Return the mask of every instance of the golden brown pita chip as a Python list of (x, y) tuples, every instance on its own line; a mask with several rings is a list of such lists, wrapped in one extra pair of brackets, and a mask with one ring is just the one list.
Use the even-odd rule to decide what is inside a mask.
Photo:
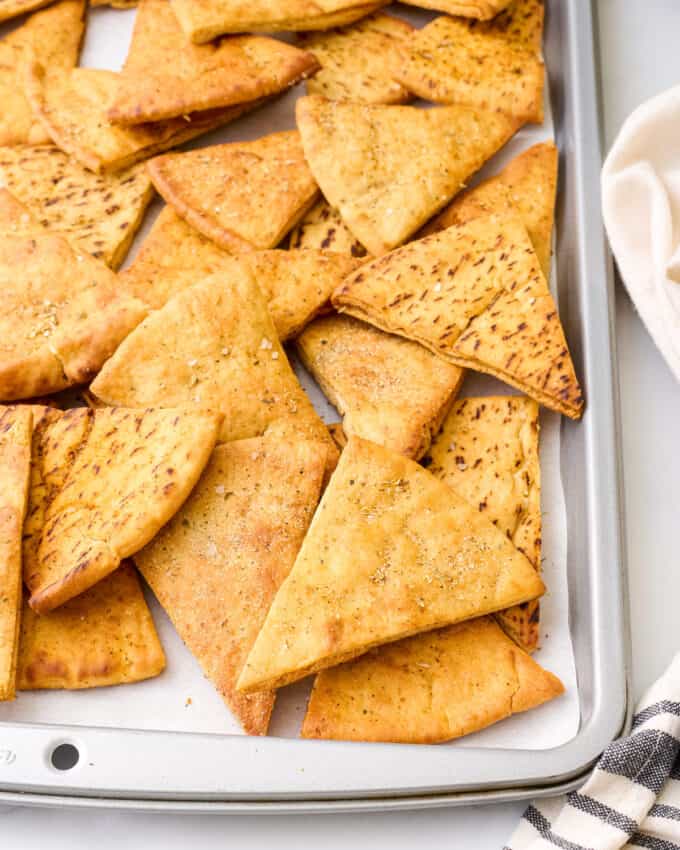
[[(457, 400), (422, 462), (434, 475), (444, 481), (495, 524), (531, 562), (538, 571), (541, 567), (541, 521), (538, 404), (527, 397), (490, 396)], [(501, 626), (525, 650), (530, 652), (538, 648), (539, 601), (534, 600), (496, 615)]]
[(318, 188), (305, 160), (299, 134), (295, 130), (267, 135), (254, 141), (217, 145), (183, 153), (168, 154), (154, 159), (148, 165), (149, 173), (158, 191), (180, 216), (199, 231), (225, 249), (235, 252), (274, 248), (309, 209), (317, 197)]
[(527, 229), (545, 277), (549, 279), (555, 202), (557, 185), (558, 151), (553, 142), (536, 144), (511, 161), (508, 166), (496, 176), (461, 194), (420, 232), (420, 237), (435, 233), (453, 225), (463, 224), (478, 216), (492, 213), (503, 214), (512, 209), (521, 219)]
[(249, 273), (243, 271), (228, 278), (211, 277), (173, 297), (165, 307), (151, 314), (116, 352), (90, 387), (97, 400), (109, 405), (176, 407), (199, 405), (221, 411), (226, 416), (219, 436), (222, 442), (268, 434), (283, 441), (306, 439), (325, 443), (329, 450), (329, 468), (333, 466), (338, 455), (326, 429), (294, 375), (279, 341), (263, 296)]
[(115, 275), (103, 264), (75, 248), (61, 235), (49, 232), (33, 220), (26, 208), (4, 189), (0, 189), (0, 290), (3, 294), (3, 308), (0, 314), (0, 399), (30, 398), (54, 392), (91, 379), (129, 331), (138, 324), (147, 312), (143, 304), (126, 295), (118, 293)]
[(302, 729), (302, 737), (363, 741), (432, 744), (451, 740), (475, 732), (512, 715), (538, 706), (562, 694), (565, 689), (558, 678), (540, 666), (510, 640), (489, 616), (421, 635), (381, 648), (354, 661), (318, 675), (311, 695)]
[(487, 21), (493, 18), (504, 10), (511, 4), (512, 0), (404, 0), (407, 4), (437, 11), (441, 11), (451, 15), (466, 17), (477, 20)]
[(248, 692), (277, 687), (350, 659), (384, 643), (495, 611), (543, 594), (543, 585), (530, 563), (497, 528), (446, 485), (410, 459), (353, 436), (344, 449), (291, 572), (278, 591), (237, 684), (240, 691)]
[(111, 71), (88, 68), (76, 68), (69, 72), (47, 74), (42, 66), (35, 62), (27, 66), (25, 73), (25, 92), (33, 111), (54, 143), (66, 153), (94, 172), (115, 172), (128, 168), (138, 162), (232, 121), (260, 105), (263, 101), (254, 101), (225, 109), (211, 110), (161, 122), (129, 127), (123, 127), (111, 124), (105, 117), (117, 89), (119, 74)]
[(190, 499), (156, 539), (134, 558), (182, 638), (247, 733), (255, 735), (266, 734), (276, 694), (272, 690), (245, 696), (236, 691), (235, 683), (265, 617), (274, 594), (291, 569), (319, 499), (325, 464), (326, 447), (321, 444), (297, 441), (286, 444), (260, 437), (218, 446)]
[(88, 589), (114, 571), (123, 559), (132, 555), (148, 543), (181, 506), (195, 485), (214, 448), (222, 416), (203, 410), (117, 409), (83, 410), (93, 420), (86, 439), (76, 454), (63, 486), (48, 505), (39, 545), (36, 570), (24, 576), (31, 593), (29, 604), (38, 614), (47, 613)]
[(506, 8), (492, 19), (484, 21), (476, 20), (470, 20), (467, 25), (479, 32), (490, 33), (512, 39), (533, 50), (540, 55), (542, 50), (544, 19), (545, 13), (543, 0), (513, 0)]
[[(23, 91), (22, 64), (32, 57), (43, 63), (49, 69), (48, 74), (56, 70), (62, 71), (72, 68), (77, 64), (84, 28), (84, 0), (64, 0), (31, 16), (20, 26), (0, 40), (0, 132), (0, 145), (33, 144), (43, 144), (49, 141), (49, 137), (40, 123), (35, 118)], [(0, 21), (4, 19), (8, 3), (0, 1)], [(47, 3), (25, 4), (27, 8), (36, 8)]]
[(95, 175), (52, 145), (6, 147), (0, 149), (0, 185), (4, 185), (32, 214), (47, 229), (63, 234), (78, 248), (101, 260), (115, 270), (122, 263), (154, 193), (152, 184), (142, 164), (116, 175)]
[(200, 0), (171, 0), (171, 4), (184, 31), (194, 43), (207, 42), (224, 33), (241, 33), (251, 31), (268, 32), (298, 30), (323, 30), (348, 24), (374, 12), (390, 1), (367, 2), (363, 0), (310, 0)]
[(16, 686), (22, 691), (41, 689), (80, 689), (132, 683), (158, 676), (165, 667), (165, 657), (136, 572), (129, 562), (124, 562), (119, 569), (87, 591), (49, 614), (38, 616), (28, 604), (24, 604)]
[(380, 255), (403, 243), (462, 188), (466, 180), (513, 135), (518, 126), (516, 120), (504, 114), (484, 112), (461, 106), (425, 110), (408, 106), (366, 105), (329, 101), (314, 95), (297, 100), (297, 119), (307, 161), (326, 199), (336, 208), (351, 231), (372, 254)]
[(345, 254), (358, 258), (363, 258), (369, 256), (367, 250), (353, 235), (344, 223), (338, 211), (332, 208), (323, 197), (306, 214), (291, 232), (289, 242), (290, 249), (313, 249)]
[(359, 271), (349, 276), (333, 296), (333, 305), (386, 331), (417, 341), (454, 364), (492, 374), (531, 396), (544, 405), (573, 418), (580, 418), (583, 400), (555, 304), (523, 223), (516, 217), (487, 215), (421, 239), (363, 266)]
[(543, 62), (532, 47), (528, 47), (506, 35), (481, 31), (469, 27), (465, 21), (441, 16), (417, 32), (408, 42), (401, 65), (395, 69), (395, 78), (408, 89), (424, 99), (445, 104), (458, 104), (496, 112), (506, 113), (521, 122), (543, 123), (543, 89), (545, 74)]
[(378, 13), (346, 27), (326, 32), (308, 33), (302, 36), (299, 43), (304, 47), (312, 51), (321, 64), (321, 70), (307, 82), (307, 92), (324, 96), (332, 100), (347, 100), (366, 103), (395, 104), (408, 102), (412, 96), (406, 88), (394, 80), (392, 70), (397, 68), (401, 58), (401, 50), (414, 28), (404, 21), (389, 15)]
[(116, 94), (107, 116), (114, 123), (129, 125), (165, 120), (201, 111), (236, 105), (276, 94), (295, 84), (320, 67), (313, 55), (281, 41), (259, 36), (239, 36), (200, 46), (188, 42), (167, 0), (141, 0), (126, 62), (119, 77)]
[(0, 701), (14, 699), (17, 661), (21, 617), (22, 575), (21, 545), (23, 523), (26, 511), (29, 483), (31, 448), (32, 412), (29, 406), (0, 407), (0, 651)]
[(327, 397), (343, 415), (343, 429), (348, 436), (356, 435), (417, 460), (425, 452), (451, 406), (464, 376), (463, 370), (446, 362), (418, 344), (384, 332), (350, 317), (334, 315), (317, 319), (306, 327), (295, 343), (298, 354)]

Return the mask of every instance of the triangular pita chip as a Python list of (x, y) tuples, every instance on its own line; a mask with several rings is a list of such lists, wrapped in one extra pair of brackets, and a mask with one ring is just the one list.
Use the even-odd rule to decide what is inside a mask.
[(226, 416), (219, 436), (222, 442), (268, 434), (281, 440), (306, 439), (327, 443), (329, 450), (329, 468), (333, 466), (338, 455), (326, 429), (294, 375), (278, 339), (263, 296), (250, 274), (244, 273), (208, 278), (172, 298), (165, 307), (151, 314), (116, 352), (90, 387), (95, 397), (106, 404), (135, 407), (200, 405), (221, 411)]
[(76, 68), (69, 72), (47, 74), (42, 66), (35, 62), (27, 66), (25, 74), (25, 91), (35, 115), (40, 121), (52, 141), (66, 153), (94, 172), (111, 172), (123, 170), (140, 161), (234, 120), (264, 101), (255, 101), (224, 109), (212, 110), (166, 121), (130, 127), (123, 127), (111, 124), (105, 117), (117, 90), (119, 74), (112, 71), (87, 68)]
[(218, 446), (190, 499), (153, 542), (134, 557), (137, 564), (182, 638), (248, 734), (266, 734), (275, 697), (273, 690), (244, 696), (236, 691), (236, 680), (264, 620), (274, 594), (291, 569), (319, 498), (324, 473), (326, 449), (322, 444), (305, 442), (281, 443), (261, 437)]
[(314, 377), (327, 397), (343, 415), (343, 429), (348, 436), (356, 435), (417, 460), (425, 452), (451, 406), (464, 376), (463, 370), (446, 362), (418, 344), (380, 330), (350, 317), (334, 315), (317, 319), (306, 327), (296, 342), (296, 348), (303, 363)]
[(492, 19), (484, 21), (474, 20), (469, 21), (468, 25), (480, 32), (504, 36), (512, 39), (533, 50), (540, 55), (542, 50), (544, 19), (545, 15), (544, 0), (513, 0), (506, 8)]
[(31, 452), (32, 412), (29, 406), (0, 407), (0, 651), (0, 701), (14, 699), (22, 601), (22, 531), (28, 496)]
[(281, 41), (259, 36), (237, 36), (206, 45), (195, 45), (188, 41), (167, 0), (141, 0), (127, 58), (119, 77), (116, 95), (108, 112), (109, 119), (115, 123), (130, 125), (165, 120), (201, 111), (236, 105), (276, 94), (295, 84), (318, 69), (318, 62), (313, 55)]
[(351, 231), (372, 254), (380, 255), (403, 243), (462, 188), (466, 180), (509, 139), (517, 128), (517, 122), (505, 114), (484, 112), (461, 106), (444, 107), (426, 110), (409, 106), (365, 105), (324, 100), (316, 95), (297, 100), (296, 113), (305, 153), (311, 169), (326, 199), (336, 208)]
[(545, 277), (549, 278), (555, 203), (557, 186), (558, 150), (552, 141), (534, 145), (511, 161), (498, 175), (463, 193), (420, 231), (419, 237), (435, 233), (454, 225), (464, 224), (474, 218), (492, 213), (505, 214), (511, 209), (519, 216), (527, 229)]
[(531, 564), (497, 528), (446, 485), (410, 459), (353, 436), (342, 453), (293, 568), (277, 594), (240, 677), (237, 687), (246, 692), (281, 686), (316, 671), (341, 663), (384, 643), (488, 613), (541, 595), (544, 587)]
[(168, 154), (154, 159), (148, 165), (149, 173), (159, 193), (190, 224), (225, 249), (235, 252), (274, 248), (311, 207), (317, 196), (318, 188), (306, 162), (299, 135), (295, 130), (267, 135), (253, 141), (217, 145), (183, 153)]
[(417, 32), (408, 42), (401, 65), (396, 70), (395, 77), (407, 88), (422, 98), (439, 103), (465, 105), (495, 112), (507, 113), (521, 122), (543, 123), (543, 90), (545, 74), (543, 62), (532, 47), (528, 47), (506, 35), (481, 31), (469, 27), (466, 22), (442, 15)]
[(56, 689), (80, 689), (132, 683), (158, 676), (165, 667), (165, 657), (137, 575), (133, 567), (127, 562), (112, 574), (81, 595), (49, 614), (38, 616), (28, 604), (24, 604), (17, 676), (17, 690)]
[(325, 32), (311, 33), (302, 36), (299, 43), (304, 47), (312, 51), (321, 64), (321, 70), (307, 82), (307, 92), (324, 96), (332, 100), (349, 100), (357, 102), (385, 104), (405, 103), (412, 98), (411, 93), (394, 79), (393, 70), (397, 68), (401, 58), (401, 50), (414, 28), (404, 21), (389, 15), (378, 13), (346, 27)]
[(122, 263), (154, 193), (153, 186), (142, 164), (116, 175), (95, 175), (52, 145), (6, 147), (0, 148), (0, 185), (4, 185), (31, 213), (45, 228), (64, 234), (78, 248), (101, 260), (115, 270)]
[(193, 42), (205, 43), (224, 33), (240, 33), (252, 31), (266, 32), (300, 30), (323, 30), (348, 24), (372, 13), (389, 2), (389, 0), (379, 0), (370, 3), (365, 0), (284, 0), (201, 0), (200, 4), (192, 0), (171, 0), (171, 4), (183, 29)]
[[(49, 136), (34, 115), (23, 91), (22, 65), (32, 56), (52, 71), (72, 68), (77, 64), (84, 28), (85, 0), (63, 0), (33, 15), (20, 26), (0, 40), (0, 102), (2, 106), (0, 113), (0, 145), (33, 144), (43, 144), (49, 141)], [(12, 3), (0, 2), (0, 21), (7, 17), (6, 10)], [(28, 8), (35, 8), (46, 3), (23, 4)]]
[(343, 283), (333, 296), (334, 306), (383, 329), (415, 340), (455, 364), (494, 375), (531, 396), (544, 405), (573, 418), (580, 418), (583, 400), (555, 304), (524, 225), (516, 216), (486, 216), (421, 239), (364, 266)]
[(91, 379), (125, 336), (138, 324), (147, 312), (142, 303), (124, 294), (119, 294), (115, 275), (102, 263), (74, 248), (62, 235), (49, 232), (33, 220), (25, 207), (4, 189), (0, 189), (0, 290), (3, 294), (3, 308), (0, 314), (0, 399), (30, 398), (54, 392)]
[(46, 613), (85, 591), (114, 571), (123, 559), (132, 555), (149, 542), (179, 508), (192, 490), (209, 458), (218, 436), (221, 416), (204, 410), (134, 410), (118, 408), (82, 411), (92, 418), (92, 424), (71, 465), (65, 483), (48, 506), (40, 540), (36, 570), (25, 576), (31, 594), (30, 605), (38, 614)]
[(443, 12), (452, 15), (460, 16), (483, 21), (488, 21), (510, 6), (512, 0), (404, 0), (407, 4)]
[[(531, 562), (538, 571), (541, 567), (541, 489), (538, 444), (539, 429), (538, 404), (529, 398), (508, 396), (457, 399), (422, 463), (435, 475), (444, 481), (495, 524)], [(507, 633), (525, 650), (531, 652), (537, 648), (539, 636), (539, 600), (533, 600), (497, 615), (498, 620)]]
[(313, 688), (302, 729), (302, 737), (360, 741), (429, 744), (444, 742), (475, 732), (514, 714), (534, 708), (562, 694), (565, 689), (558, 678), (540, 666), (510, 640), (490, 616), (420, 635), (379, 649), (347, 664), (320, 673)]
[(290, 249), (313, 249), (345, 254), (358, 258), (363, 258), (369, 256), (367, 250), (354, 236), (344, 223), (338, 211), (332, 208), (323, 197), (306, 214), (291, 232), (289, 242)]

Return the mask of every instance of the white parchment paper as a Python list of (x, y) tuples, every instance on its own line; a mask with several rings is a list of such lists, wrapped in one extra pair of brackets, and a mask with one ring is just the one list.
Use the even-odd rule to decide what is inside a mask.
[[(21, 693), (15, 702), (0, 704), (0, 721), (11, 722), (55, 723), (143, 729), (241, 734), (240, 728), (174, 630), (173, 626), (150, 592), (146, 592), (168, 660), (167, 670), (158, 678), (138, 684), (76, 692), (49, 691)], [(532, 712), (517, 716), (447, 746), (463, 746), (544, 749), (564, 744), (576, 735), (579, 723), (579, 709), (573, 651), (569, 629), (566, 566), (567, 541), (566, 514), (560, 471), (560, 415), (543, 410), (541, 416), (541, 462), (543, 529), (543, 574), (548, 590), (541, 604), (541, 647), (534, 658), (561, 678), (566, 688), (566, 695)], [(118, 70), (124, 62), (135, 13), (102, 8), (91, 10), (81, 65)], [(234, 124), (200, 138), (191, 147), (255, 138), (270, 132), (294, 128), (294, 101), (305, 91), (302, 85), (282, 98)], [(311, 683), (309, 679), (280, 690), (270, 730), (274, 736), (296, 737), (303, 717)], [(506, 162), (536, 142), (552, 138), (552, 118), (548, 102), (544, 126), (523, 128), (485, 168), (476, 179), (499, 172)], [(487, 376), (469, 373), (460, 395), (512, 394), (513, 389)], [(341, 419), (299, 363), (293, 363), (302, 382), (325, 421), (332, 422)], [(162, 205), (155, 201), (129, 256), (130, 261)], [(399, 7), (396, 13), (421, 27), (432, 15)]]

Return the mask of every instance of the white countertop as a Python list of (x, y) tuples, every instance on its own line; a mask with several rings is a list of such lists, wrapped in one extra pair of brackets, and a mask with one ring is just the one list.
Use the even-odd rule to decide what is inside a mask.
[[(49, 846), (51, 850), (77, 850), (95, 845), (100, 850), (127, 847), (208, 850), (227, 847), (287, 850), (307, 846), (322, 846), (326, 850), (341, 848), (412, 850), (423, 843), (430, 850), (497, 850), (505, 843), (525, 806), (520, 804), (385, 815), (245, 818), (161, 816), (0, 808), (0, 833), (3, 847), (30, 850)], [(621, 286), (616, 293), (627, 511), (635, 699), (662, 671), (680, 645), (678, 543), (674, 533), (680, 518), (680, 451), (674, 451), (680, 423), (680, 389), (650, 341)], [(606, 134), (609, 144), (626, 116), (640, 101), (680, 81), (676, 39), (680, 14), (676, 0), (598, 0), (604, 74)]]

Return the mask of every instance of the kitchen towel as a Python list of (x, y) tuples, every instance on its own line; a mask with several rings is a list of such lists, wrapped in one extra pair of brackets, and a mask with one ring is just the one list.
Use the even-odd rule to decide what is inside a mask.
[(676, 378), (680, 378), (680, 85), (642, 104), (625, 122), (605, 162), (602, 174), (603, 216), (610, 241), (622, 279), (640, 316)]
[(666, 672), (644, 696), (633, 719), (632, 734), (610, 744), (601, 757), (594, 771), (581, 789), (561, 797), (535, 801), (528, 808), (505, 850), (616, 850), (620, 848), (645, 848), (649, 850), (680, 850), (680, 654), (678, 654)]

